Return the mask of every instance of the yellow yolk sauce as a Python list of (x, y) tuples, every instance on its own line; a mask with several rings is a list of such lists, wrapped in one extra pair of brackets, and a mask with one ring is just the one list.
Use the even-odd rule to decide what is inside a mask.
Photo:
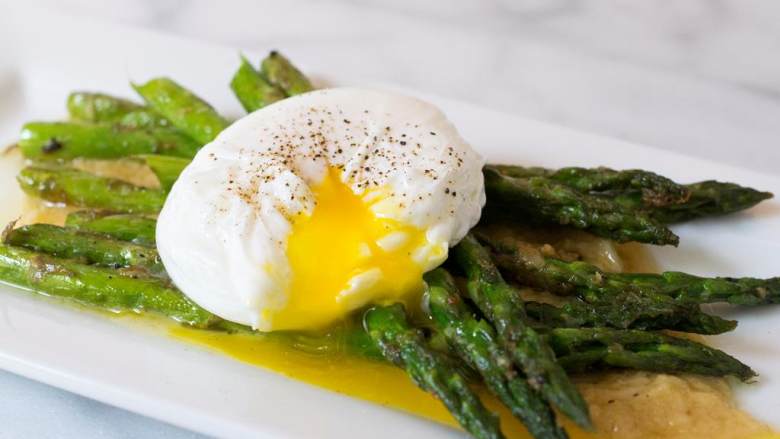
[[(242, 361), (269, 369), (285, 376), (306, 382), (320, 387), (403, 411), (454, 427), (459, 427), (443, 404), (429, 394), (416, 387), (403, 370), (387, 363), (341, 354), (316, 355), (298, 350), (281, 342), (270, 340), (259, 340), (251, 335), (227, 334), (177, 327), (171, 331), (176, 337), (218, 350)], [(487, 408), (500, 415), (502, 431), (510, 438), (532, 438), (525, 429), (502, 404), (484, 389), (478, 388), (480, 395)], [(572, 439), (597, 438), (594, 434), (583, 432), (566, 421), (565, 426)]]
[(424, 250), (429, 247), (423, 230), (385, 218), (378, 218), (364, 199), (352, 192), (351, 188), (340, 180), (340, 171), (333, 169), (313, 190), (317, 204), (310, 215), (302, 215), (293, 219), (293, 226), (287, 242), (287, 255), (292, 275), (288, 291), (288, 301), (285, 308), (273, 316), (273, 327), (278, 330), (322, 327), (343, 317), (349, 312), (369, 303), (402, 300), (418, 296), (422, 289), (422, 274), (425, 267)]

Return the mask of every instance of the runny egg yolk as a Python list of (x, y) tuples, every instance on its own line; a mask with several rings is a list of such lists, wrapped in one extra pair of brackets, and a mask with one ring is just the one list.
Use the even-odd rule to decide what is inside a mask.
[(288, 238), (286, 251), (292, 275), (288, 287), (286, 306), (272, 317), (274, 329), (316, 329), (338, 320), (351, 311), (367, 304), (412, 299), (422, 290), (422, 274), (432, 258), (442, 259), (447, 250), (446, 244), (438, 246), (428, 243), (424, 231), (391, 219), (377, 217), (371, 209), (371, 204), (382, 199), (368, 194), (362, 197), (356, 194), (340, 178), (341, 171), (333, 167), (313, 189), (316, 205), (310, 215), (302, 214), (293, 219), (292, 230)]

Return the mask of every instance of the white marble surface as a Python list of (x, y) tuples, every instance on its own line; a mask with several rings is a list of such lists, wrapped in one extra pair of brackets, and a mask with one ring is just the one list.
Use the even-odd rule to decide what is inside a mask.
[[(394, 83), (540, 119), (775, 174), (780, 160), (780, 8), (778, 0), (690, 0), (683, 2), (636, 0), (331, 0), (239, 0), (225, 1), (189, 0), (33, 0), (28, 2), (69, 13), (158, 30), (247, 50), (281, 48), (305, 69), (336, 77), (362, 78)], [(0, 392), (15, 397), (0, 400), (0, 437), (190, 437), (194, 434), (1, 372)]]
[(780, 3), (775, 0), (689, 0), (682, 2), (635, 0), (394, 0), (278, 1), (236, 0), (219, 2), (202, 0), (34, 0), (66, 10), (247, 49), (279, 47), (308, 69), (337, 77), (364, 77), (395, 83), (612, 136), (728, 162), (772, 173), (780, 160), (780, 30)]

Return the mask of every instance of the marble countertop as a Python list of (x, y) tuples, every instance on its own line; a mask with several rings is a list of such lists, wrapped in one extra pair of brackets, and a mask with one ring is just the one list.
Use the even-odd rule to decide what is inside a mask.
[[(427, 0), (293, 0), (283, 1), (237, 0), (29, 0), (35, 4), (97, 19), (147, 28), (247, 50), (279, 47), (307, 71), (325, 72), (332, 77), (363, 78), (406, 86), (534, 118), (774, 174), (780, 161), (780, 3), (775, 0), (693, 0), (682, 2), (635, 0)], [(198, 435), (5, 373), (0, 373), (0, 387), (5, 395), (16, 395), (0, 405), (0, 437), (192, 437)]]

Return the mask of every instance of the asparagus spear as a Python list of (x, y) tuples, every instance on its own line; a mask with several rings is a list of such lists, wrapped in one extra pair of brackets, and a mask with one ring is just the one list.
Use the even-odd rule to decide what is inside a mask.
[(516, 178), (507, 176), (488, 166), (483, 169), (488, 203), (485, 215), (496, 215), (496, 212), (517, 216), (530, 221), (567, 225), (594, 233), (620, 242), (635, 241), (663, 245), (668, 244), (677, 245), (679, 238), (662, 224), (641, 213), (623, 209), (615, 203), (596, 196), (579, 192), (562, 183), (543, 177)]
[(232, 78), (230, 85), (235, 95), (247, 112), (252, 112), (287, 97), (281, 89), (270, 83), (249, 63), (245, 57), (241, 56), (241, 65)]
[(3, 241), (7, 244), (62, 258), (76, 258), (90, 263), (114, 268), (133, 267), (146, 270), (150, 273), (160, 275), (164, 273), (164, 268), (156, 250), (148, 247), (114, 239), (104, 236), (49, 224), (31, 224), (6, 231)]
[(166, 119), (143, 106), (125, 99), (101, 93), (83, 92), (72, 92), (66, 102), (71, 121), (100, 123), (105, 122), (115, 123), (122, 127), (129, 128), (171, 127), (170, 122)]
[(512, 412), (515, 417), (522, 421), (534, 438), (564, 438), (568, 437), (563, 429), (557, 425), (554, 413), (544, 400), (513, 367), (511, 358), (500, 346), (493, 329), (487, 322), (474, 318), (468, 307), (461, 299), (453, 279), (444, 269), (439, 268), (425, 275), (429, 311), (436, 329), (442, 333), (449, 343), (470, 366), (479, 371), (488, 387)]
[(749, 208), (762, 201), (771, 198), (773, 194), (729, 183), (706, 181), (685, 185), (679, 184), (659, 175), (647, 171), (637, 170), (616, 171), (608, 168), (580, 168), (572, 167), (555, 170), (535, 167), (528, 168), (512, 165), (490, 165), (491, 168), (509, 177), (520, 178), (542, 177), (562, 183), (579, 192), (598, 195), (613, 202), (625, 210), (643, 212), (660, 223), (667, 224), (685, 221), (707, 216), (714, 216), (728, 214)]
[(157, 189), (142, 188), (119, 180), (100, 177), (81, 171), (65, 168), (49, 168), (34, 166), (24, 167), (17, 177), (20, 186), (28, 195), (40, 197), (48, 201), (68, 204), (74, 206), (97, 208), (129, 213), (156, 213), (162, 208), (166, 195), (165, 191)]
[(491, 168), (505, 175), (516, 178), (545, 177), (564, 184), (576, 190), (584, 193), (593, 192), (606, 192), (611, 195), (616, 192), (635, 191), (641, 194), (642, 202), (650, 206), (661, 206), (686, 202), (690, 196), (690, 189), (667, 178), (648, 171), (632, 169), (619, 171), (604, 167), (592, 168), (568, 167), (552, 170), (541, 168), (528, 168), (512, 165), (491, 165)]
[(300, 94), (313, 90), (313, 86), (305, 75), (298, 70), (288, 59), (276, 51), (272, 51), (261, 63), (261, 73), (270, 83), (282, 89), (289, 96)]
[(511, 273), (524, 285), (558, 294), (575, 294), (592, 302), (612, 301), (626, 294), (643, 296), (662, 301), (665, 296), (681, 304), (695, 304), (725, 302), (737, 305), (762, 305), (780, 302), (780, 277), (764, 279), (719, 277), (713, 278), (701, 277), (679, 272), (649, 273), (611, 273), (605, 272), (592, 265), (582, 261), (568, 262), (553, 258), (546, 258), (537, 253), (509, 241), (493, 238), (482, 230), (479, 237), (493, 249), (496, 262), (505, 270)]
[(666, 296), (650, 297), (629, 293), (624, 293), (608, 299), (589, 303), (578, 299), (559, 306), (536, 302), (526, 302), (525, 309), (528, 315), (543, 325), (555, 327), (608, 327), (621, 329), (658, 330), (664, 329), (711, 335), (724, 333), (735, 329), (737, 322), (724, 319), (704, 313), (696, 306), (679, 305)]
[(468, 280), (467, 287), (469, 296), (481, 311), (495, 326), (502, 344), (512, 355), (514, 360), (526, 375), (533, 387), (538, 389), (546, 399), (576, 423), (585, 428), (591, 428), (590, 416), (586, 404), (560, 365), (556, 363), (554, 354), (538, 333), (524, 322), (526, 316), (519, 295), (515, 289), (505, 282), (491, 260), (488, 253), (470, 233), (453, 250), (454, 259), (464, 271)]
[(757, 375), (749, 367), (723, 352), (692, 341), (658, 333), (634, 330), (614, 330), (603, 328), (557, 328), (550, 331), (547, 336), (561, 363), (570, 371), (581, 371), (611, 367), (628, 368), (665, 373), (692, 373), (715, 376), (734, 375), (744, 382)]
[(780, 277), (762, 279), (746, 277), (720, 277), (710, 278), (691, 275), (686, 273), (669, 271), (660, 274), (628, 273), (620, 273), (609, 277), (609, 282), (611, 287), (623, 285), (625, 289), (634, 289), (638, 291), (656, 292), (670, 296), (680, 302), (689, 303), (710, 303), (725, 302), (736, 305), (750, 306), (780, 303)]
[(682, 203), (673, 204), (649, 211), (652, 216), (659, 221), (667, 224), (692, 220), (703, 217), (724, 215), (750, 208), (762, 201), (772, 198), (773, 194), (768, 192), (764, 192), (732, 183), (719, 182), (710, 180), (692, 184), (685, 186), (692, 193), (688, 200)]
[(139, 154), (149, 154), (154, 153), (185, 157), (193, 157), (199, 146), (196, 142), (171, 128), (130, 129), (114, 124), (89, 124), (66, 122), (31, 122), (23, 126), (18, 144), (25, 157), (35, 159), (47, 158), (56, 159), (70, 159), (78, 157), (97, 158), (116, 158)]
[(158, 279), (140, 277), (133, 269), (115, 269), (86, 265), (72, 261), (44, 255), (28, 250), (0, 244), (0, 280), (48, 295), (72, 299), (89, 306), (111, 311), (154, 312), (195, 327), (207, 327), (220, 319), (204, 310), (175, 289)]
[(161, 186), (165, 191), (169, 191), (181, 173), (191, 160), (183, 158), (149, 154), (136, 156), (143, 161), (152, 171), (156, 175)]
[(169, 120), (171, 124), (203, 145), (213, 140), (222, 130), (228, 126), (228, 122), (216, 112), (214, 108), (202, 99), (169, 78), (155, 78), (144, 84), (133, 84), (133, 88), (138, 92), (152, 109)]
[(488, 411), (469, 387), (464, 377), (448, 365), (437, 352), (430, 349), (419, 331), (409, 326), (404, 310), (400, 304), (390, 306), (370, 308), (364, 315), (364, 325), (368, 333), (378, 346), (387, 360), (405, 369), (411, 378), (420, 388), (433, 394), (442, 401), (456, 420), (470, 433), (477, 438), (502, 438), (497, 417)]
[(78, 230), (102, 234), (116, 239), (150, 247), (155, 247), (155, 238), (156, 220), (142, 216), (127, 214), (115, 214), (108, 212), (100, 212), (92, 210), (82, 210), (68, 214), (65, 226)]
[(124, 99), (101, 93), (83, 92), (72, 92), (67, 99), (67, 108), (71, 119), (86, 122), (116, 122), (128, 113), (142, 109), (142, 106), (131, 101)]

